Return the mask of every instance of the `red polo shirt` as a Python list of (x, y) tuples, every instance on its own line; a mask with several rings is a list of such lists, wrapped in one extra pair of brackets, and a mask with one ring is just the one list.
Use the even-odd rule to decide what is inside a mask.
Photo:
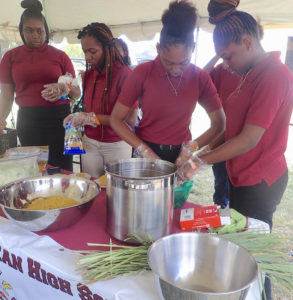
[[(93, 112), (96, 114), (101, 114), (110, 115), (123, 86), (124, 82), (131, 72), (131, 71), (128, 67), (121, 65), (116, 66), (113, 66), (112, 72), (112, 76), (111, 87), (109, 98), (103, 105), (102, 100), (101, 102), (103, 92), (105, 87), (105, 72), (100, 73), (97, 69), (89, 69), (87, 74), (86, 83), (86, 87), (84, 91), (84, 100), (87, 113), (88, 112)], [(114, 132), (110, 126), (103, 125), (95, 128), (91, 126), (85, 126), (85, 132), (86, 136), (92, 139), (105, 142), (112, 142), (121, 141), (121, 138)], [(131, 106), (137, 108), (137, 102)]]
[(15, 90), (15, 101), (20, 106), (32, 107), (41, 106), (51, 106), (68, 103), (67, 100), (52, 102), (47, 101), (41, 96), (41, 92), (44, 88), (44, 84), (55, 83), (58, 81), (59, 76), (64, 75), (68, 72), (75, 76), (74, 68), (70, 59), (64, 52), (45, 43), (41, 48), (31, 48), (25, 45), (20, 46), (6, 52), (3, 57), (0, 64), (0, 82), (3, 83), (14, 84)]
[(219, 95), (221, 101), (224, 109), (225, 111), (225, 104), (227, 99), (230, 95), (237, 87), (239, 84), (241, 77), (231, 72), (224, 68), (223, 63), (222, 63), (218, 65), (211, 71), (210, 75)]
[(287, 168), (286, 161), (284, 155), (286, 149), (287, 143), (289, 123), (293, 105), (293, 79), (290, 70), (279, 60), (280, 52), (272, 52), (265, 59), (254, 67), (248, 74), (240, 90), (236, 89), (231, 95), (226, 102), (226, 141), (238, 135), (242, 130), (245, 124), (252, 124), (266, 129), (264, 134), (255, 148), (226, 162), (229, 176), (231, 181), (234, 186), (251, 186), (259, 183), (263, 180), (269, 185), (271, 185), (284, 174)]
[(209, 112), (218, 110), (221, 106), (217, 93), (208, 73), (191, 64), (188, 67), (182, 74), (182, 78), (169, 76), (173, 85), (177, 90), (179, 96), (176, 96), (167, 76), (166, 72), (161, 63), (159, 56), (155, 60), (139, 65), (132, 73), (127, 80), (118, 99), (121, 104), (131, 107), (137, 99), (141, 99), (141, 104), (143, 116), (136, 130), (137, 136), (144, 140), (154, 143), (169, 145), (178, 145), (187, 140), (191, 139), (191, 134), (189, 128), (193, 111), (194, 111), (197, 101)]

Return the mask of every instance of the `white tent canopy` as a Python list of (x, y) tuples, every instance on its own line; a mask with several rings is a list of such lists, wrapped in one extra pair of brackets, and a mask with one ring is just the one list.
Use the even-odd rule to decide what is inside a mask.
[[(170, 0), (41, 0), (44, 9), (43, 12), (46, 18), (52, 33), (52, 37), (55, 42), (59, 42), (65, 37), (72, 43), (77, 42), (76, 36), (78, 31), (84, 26), (92, 22), (103, 22), (110, 26), (114, 36), (126, 35), (133, 40), (143, 40), (152, 39), (155, 33), (161, 31), (161, 23), (160, 19), (163, 11), (168, 7)], [(259, 17), (263, 25), (270, 25), (274, 24), (285, 25), (293, 25), (293, 0), (240, 0), (239, 9), (250, 13), (255, 17)], [(21, 0), (0, 0), (0, 40), (20, 41), (20, 37), (18, 31), (18, 26), (21, 14), (23, 10), (20, 5)], [(192, 0), (198, 9), (199, 15), (199, 26), (206, 29), (211, 28), (208, 22), (208, 18), (207, 7), (209, 0)]]

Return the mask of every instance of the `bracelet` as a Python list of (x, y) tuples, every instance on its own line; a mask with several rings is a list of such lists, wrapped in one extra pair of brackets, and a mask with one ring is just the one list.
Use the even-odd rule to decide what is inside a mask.
[(101, 124), (101, 123), (97, 116), (95, 115), (97, 114), (93, 114), (93, 117), (97, 125), (100, 126)]

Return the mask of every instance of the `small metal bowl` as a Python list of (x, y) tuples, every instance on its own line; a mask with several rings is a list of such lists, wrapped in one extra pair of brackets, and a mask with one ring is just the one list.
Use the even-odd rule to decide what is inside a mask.
[[(65, 175), (55, 175), (53, 176), (33, 177), (15, 181), (5, 185), (0, 188), (0, 205), (6, 217), (22, 227), (34, 232), (43, 231), (52, 231), (67, 227), (77, 222), (88, 210), (92, 204), (95, 197), (100, 193), (100, 186), (94, 182), (84, 178)], [(51, 196), (65, 196), (74, 199), (81, 204), (63, 208), (48, 210), (25, 210), (21, 208), (32, 199), (40, 197), (48, 197)]]

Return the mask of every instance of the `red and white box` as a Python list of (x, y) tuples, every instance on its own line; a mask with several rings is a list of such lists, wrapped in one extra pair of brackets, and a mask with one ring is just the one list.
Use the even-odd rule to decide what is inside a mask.
[(224, 209), (219, 209), (219, 206), (215, 205), (208, 206), (200, 206), (192, 208), (186, 209), (181, 209), (180, 222), (180, 226), (182, 230), (192, 230), (204, 228), (219, 227), (225, 225), (230, 225), (231, 223), (230, 212), (228, 206)]

